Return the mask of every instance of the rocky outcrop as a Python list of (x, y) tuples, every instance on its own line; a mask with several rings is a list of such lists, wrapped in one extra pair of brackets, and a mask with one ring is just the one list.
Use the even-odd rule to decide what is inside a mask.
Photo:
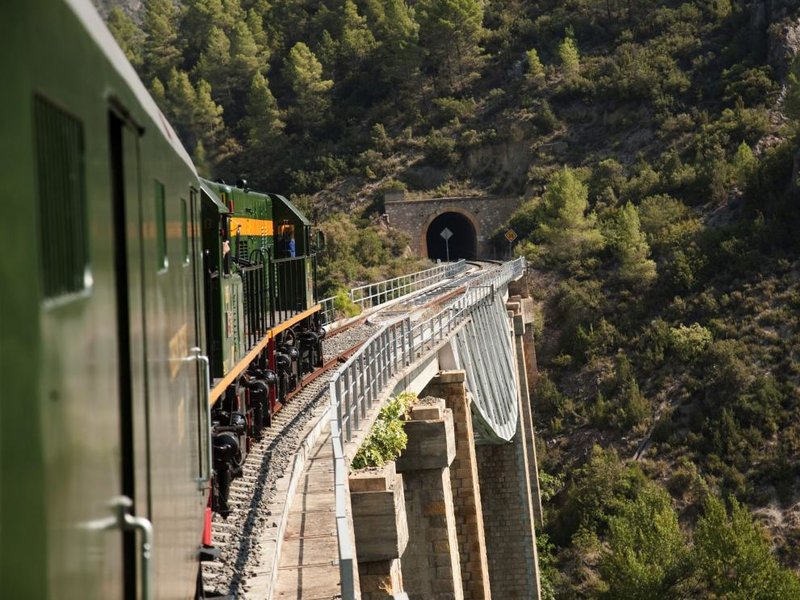
[(783, 80), (788, 73), (790, 65), (800, 51), (800, 18), (784, 19), (769, 26), (767, 34), (768, 52), (768, 61), (779, 79)]
[(769, 63), (773, 68), (778, 78), (783, 79), (787, 72), (789, 64), (800, 49), (800, 17), (796, 0), (754, 0), (749, 4), (750, 22), (750, 28), (755, 47), (761, 47), (766, 51)]

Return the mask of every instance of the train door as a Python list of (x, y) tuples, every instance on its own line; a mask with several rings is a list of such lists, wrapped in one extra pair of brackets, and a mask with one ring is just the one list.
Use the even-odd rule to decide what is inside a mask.
[(142, 244), (142, 214), (140, 185), (139, 132), (137, 126), (126, 118), (124, 111), (113, 109), (109, 113), (109, 144), (110, 148), (117, 320), (120, 412), (121, 484), (119, 501), (130, 514), (123, 528), (124, 590), (120, 596), (126, 600), (150, 600), (151, 583), (150, 548), (152, 541), (152, 530), (149, 520), (151, 512), (149, 482), (149, 437), (145, 334), (145, 315), (143, 303)]

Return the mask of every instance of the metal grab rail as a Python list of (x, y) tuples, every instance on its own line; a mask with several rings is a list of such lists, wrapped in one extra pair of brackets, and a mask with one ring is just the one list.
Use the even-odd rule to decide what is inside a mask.
[[(456, 262), (441, 264), (426, 270), (354, 288), (348, 292), (349, 299), (363, 310), (379, 305), (424, 288), (439, 280), (452, 277), (466, 270), (466, 261), (462, 259)], [(323, 318), (325, 323), (330, 323), (335, 320), (334, 297), (330, 297), (320, 301)]]
[(245, 266), (239, 266), (237, 271), (242, 278), (243, 292), (244, 331), (247, 349), (251, 348), (261, 339), (268, 329), (272, 326), (267, 288), (267, 267), (264, 253), (260, 250), (254, 250), (249, 257), (249, 263)]
[(270, 288), (270, 304), (273, 315), (273, 323), (277, 324), (287, 320), (305, 309), (307, 300), (306, 295), (306, 266), (307, 256), (300, 256), (296, 257), (274, 259), (270, 260), (270, 280), (272, 284)]
[(343, 600), (352, 600), (354, 596), (354, 572), (355, 552), (347, 516), (347, 458), (344, 452), (344, 443), (352, 440), (353, 428), (357, 429), (392, 377), (415, 362), (424, 352), (446, 338), (478, 307), (493, 302), (496, 291), (521, 276), (525, 266), (525, 258), (521, 257), (502, 266), (498, 272), (492, 272), (478, 278), (477, 283), (470, 286), (465, 293), (445, 306), (439, 313), (425, 321), (413, 324), (409, 318), (384, 326), (375, 334), (335, 372), (330, 382), (330, 429), (333, 448), (336, 498), (335, 502), (340, 570), (341, 592)]

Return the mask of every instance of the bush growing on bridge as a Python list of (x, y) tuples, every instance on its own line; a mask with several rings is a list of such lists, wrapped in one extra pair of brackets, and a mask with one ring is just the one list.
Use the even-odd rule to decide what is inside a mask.
[(404, 392), (393, 398), (382, 408), (368, 436), (359, 449), (353, 459), (351, 467), (355, 470), (371, 467), (381, 467), (386, 463), (397, 458), (407, 445), (407, 435), (404, 430), (403, 424), (408, 410), (417, 400), (417, 396), (412, 393)]

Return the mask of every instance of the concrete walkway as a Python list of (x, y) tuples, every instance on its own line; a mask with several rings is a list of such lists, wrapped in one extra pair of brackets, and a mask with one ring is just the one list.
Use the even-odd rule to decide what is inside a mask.
[(280, 566), (273, 598), (283, 600), (328, 600), (339, 597), (340, 581), (335, 513), (333, 457), (329, 428), (327, 426), (314, 445), (299, 480), (291, 506), (281, 549)]

